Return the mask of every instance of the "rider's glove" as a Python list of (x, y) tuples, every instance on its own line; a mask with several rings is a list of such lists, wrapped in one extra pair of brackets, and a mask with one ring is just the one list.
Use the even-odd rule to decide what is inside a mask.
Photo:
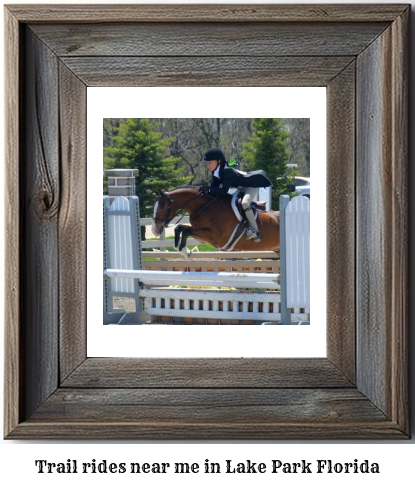
[(208, 193), (210, 188), (209, 186), (200, 186), (199, 189), (200, 192), (203, 193)]

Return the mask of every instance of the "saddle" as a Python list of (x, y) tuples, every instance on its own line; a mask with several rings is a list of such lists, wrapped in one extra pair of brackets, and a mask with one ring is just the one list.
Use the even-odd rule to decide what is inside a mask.
[[(232, 197), (231, 204), (232, 208), (237, 219), (241, 222), (246, 220), (244, 211), (242, 205), (242, 201), (243, 193), (235, 192)], [(266, 212), (266, 201), (254, 201), (250, 203), (252, 208), (255, 219), (257, 218), (259, 212)]]

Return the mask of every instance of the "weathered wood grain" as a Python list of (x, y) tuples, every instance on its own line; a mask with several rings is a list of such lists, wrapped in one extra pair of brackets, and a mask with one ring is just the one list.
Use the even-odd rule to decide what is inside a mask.
[[(222, 422), (232, 424), (255, 421), (259, 423), (276, 424), (281, 421), (290, 422), (309, 422), (319, 418), (320, 422), (341, 425), (353, 421), (387, 421), (386, 417), (366, 398), (354, 388), (330, 389), (277, 389), (235, 388), (161, 389), (92, 389), (70, 389), (64, 388), (45, 401), (31, 418), (37, 421), (86, 421), (96, 418), (103, 418), (109, 421), (148, 421), (152, 419), (156, 422), (190, 422), (202, 424)], [(62, 413), (62, 405), (66, 406)]]
[(25, 42), (26, 51), (25, 62), (25, 92), (26, 108), (22, 116), (24, 123), (24, 153), (21, 161), (22, 195), (21, 221), (22, 241), (23, 245), (20, 256), (24, 277), (21, 281), (22, 341), (22, 364), (24, 379), (23, 397), (24, 401), (23, 415), (28, 416), (58, 387), (58, 330), (56, 326), (59, 322), (58, 268), (58, 217), (60, 205), (60, 182), (59, 111), (58, 61), (55, 55), (30, 32), (26, 31)]
[(392, 315), (396, 327), (392, 327), (391, 340), (391, 418), (409, 432), (409, 409), (408, 392), (409, 370), (403, 365), (408, 364), (409, 348), (409, 302), (408, 298), (409, 276), (409, 194), (408, 190), (409, 166), (401, 163), (409, 160), (409, 55), (409, 39), (408, 26), (410, 22), (410, 13), (408, 9), (391, 26), (391, 41), (394, 48), (392, 59), (392, 80), (391, 84), (392, 98), (391, 152), (393, 164), (392, 183), (392, 231), (393, 235), (392, 250)]
[(217, 23), (228, 22), (360, 22), (392, 22), (407, 9), (407, 5), (401, 4), (375, 4), (315, 5), (311, 4), (295, 5), (282, 4), (276, 5), (261, 4), (257, 5), (179, 5), (82, 5), (82, 9), (77, 5), (44, 5), (40, 4), (35, 6), (21, 5), (11, 5), (7, 7), (10, 11), (19, 21), (29, 23), (43, 23), (74, 22), (78, 23), (91, 22), (103, 23), (114, 22), (126, 23), (133, 22), (213, 22)]
[(248, 422), (235, 423), (217, 422), (195, 423), (190, 420), (175, 422), (170, 421), (156, 422), (151, 419), (138, 422), (107, 421), (106, 419), (75, 422), (28, 421), (21, 424), (10, 434), (10, 439), (55, 439), (92, 440), (113, 439), (138, 441), (143, 440), (198, 440), (211, 441), (224, 440), (228, 441), (235, 440), (253, 441), (258, 440), (291, 440), (295, 439), (303, 441), (330, 440), (369, 440), (373, 441), (398, 440), (404, 440), (406, 436), (395, 422), (387, 421), (365, 420), (353, 422), (347, 422), (343, 424), (317, 421), (287, 422), (283, 420), (277, 423), (258, 422), (255, 418)]
[(358, 59), (357, 84), (358, 88), (357, 113), (357, 218), (357, 321), (358, 346), (357, 351), (358, 370), (357, 383), (362, 392), (372, 399), (387, 415), (402, 419), (408, 407), (407, 377), (398, 373), (407, 361), (407, 312), (406, 293), (408, 276), (407, 261), (408, 248), (407, 237), (407, 168), (404, 163), (407, 159), (407, 87), (406, 72), (407, 54), (402, 36), (399, 45), (392, 43), (392, 36), (408, 19), (400, 18), (399, 27), (391, 28), (376, 42), (372, 44)]
[[(103, 436), (111, 438), (160, 439), (246, 439), (299, 438), (303, 439), (376, 438), (398, 439), (404, 437), (399, 427), (391, 422), (366, 398), (355, 389), (202, 389), (83, 389), (77, 390), (64, 388), (58, 391), (40, 407), (30, 421), (22, 424), (12, 435), (16, 438), (23, 438), (35, 430), (41, 438), (60, 436), (78, 438), (99, 438)], [(67, 426), (74, 428), (71, 434)]]
[(20, 328), (21, 316), (20, 299), (21, 279), (23, 272), (20, 266), (21, 241), (20, 228), (20, 213), (21, 209), (20, 200), (20, 146), (19, 141), (21, 121), (17, 115), (19, 111), (19, 85), (20, 81), (19, 64), (20, 51), (19, 40), (19, 28), (18, 23), (6, 9), (5, 14), (5, 48), (8, 54), (5, 59), (5, 94), (5, 109), (6, 113), (5, 124), (5, 155), (6, 163), (4, 167), (6, 181), (4, 186), (5, 192), (5, 253), (6, 257), (5, 278), (5, 291), (6, 295), (4, 316), (5, 332), (5, 358), (4, 365), (5, 369), (4, 394), (5, 403), (4, 414), (4, 434), (8, 433), (18, 425), (20, 419), (19, 408), (23, 383), (21, 375), (20, 360), (22, 353), (20, 345)]
[(86, 162), (86, 115), (83, 108), (86, 104), (87, 86), (60, 61), (59, 70), (60, 101), (59, 99), (60, 149), (61, 193), (58, 227), (59, 271), (59, 317), (60, 365), (59, 372), (61, 381), (72, 372), (86, 357), (86, 307), (87, 303), (85, 262), (78, 257), (86, 255)]
[[(212, 86), (212, 82), (216, 86), (325, 86), (352, 61), (353, 57), (256, 57), (252, 58), (248, 57), (185, 57), (181, 58), (167, 57), (119, 57), (86, 57), (62, 58), (65, 65), (75, 73), (90, 86)], [(220, 72), (219, 76), (213, 75)]]
[[(386, 139), (390, 134), (389, 119), (391, 115), (390, 104), (385, 98), (386, 90), (390, 90), (390, 75), (385, 70), (389, 70), (390, 58), (385, 60), (383, 50), (387, 47), (386, 38), (391, 38), (388, 32), (382, 39), (368, 47), (358, 60), (357, 69), (357, 172), (359, 176), (357, 182), (357, 234), (359, 238), (357, 245), (357, 309), (358, 337), (357, 361), (359, 366), (357, 379), (359, 387), (377, 403), (383, 411), (389, 412), (389, 399), (385, 396), (388, 379), (388, 345), (391, 339), (387, 325), (391, 319), (391, 295), (388, 291), (391, 285), (391, 242), (390, 238), (391, 210), (391, 160), (385, 152), (391, 148)], [(367, 348), (363, 345), (370, 345), (371, 355), (367, 355)], [(386, 146), (382, 143), (385, 137)]]
[(136, 56), (183, 56), (187, 59), (194, 56), (231, 56), (301, 56), (305, 53), (309, 56), (356, 56), (380, 35), (388, 27), (388, 23), (303, 23), (277, 24), (249, 22), (229, 24), (219, 23), (182, 23), (166, 24), (158, 23), (136, 24), (78, 24), (32, 25), (33, 31), (60, 57), (84, 56), (107, 57), (114, 56), (118, 58)]
[(344, 387), (350, 387), (354, 385), (346, 378), (343, 372), (326, 359), (301, 358), (297, 359), (229, 359), (225, 358), (213, 359), (191, 359), (89, 358), (61, 385), (67, 388), (79, 388), (83, 386), (102, 388), (130, 387), (141, 388), (219, 388), (260, 388), (288, 388), (294, 385), (299, 388)]
[(354, 267), (356, 235), (355, 228), (355, 180), (356, 176), (355, 161), (355, 70), (357, 70), (354, 61), (327, 85), (327, 125), (329, 137), (327, 147), (327, 257), (327, 343), (328, 356), (351, 381), (355, 382), (356, 374), (355, 349), (356, 345), (355, 330), (356, 309), (355, 304), (355, 271)]

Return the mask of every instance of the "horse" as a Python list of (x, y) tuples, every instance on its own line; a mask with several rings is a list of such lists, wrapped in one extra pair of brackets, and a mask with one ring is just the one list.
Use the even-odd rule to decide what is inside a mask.
[[(176, 215), (178, 211), (183, 211), (189, 215), (190, 225), (179, 224), (175, 228), (175, 248), (187, 258), (191, 258), (191, 253), (186, 246), (187, 237), (192, 236), (202, 243), (208, 243), (221, 250), (226, 245), (239, 222), (232, 208), (231, 202), (232, 196), (228, 194), (214, 197), (203, 193), (196, 187), (181, 187), (170, 191), (155, 190), (156, 198), (153, 215), (152, 231), (155, 236), (160, 236), (163, 228), (167, 226)], [(247, 239), (244, 232), (240, 239), (233, 245), (232, 250), (239, 251), (278, 251), (280, 244), (280, 216), (278, 211), (258, 212), (257, 222), (261, 237), (261, 241), (257, 243)]]

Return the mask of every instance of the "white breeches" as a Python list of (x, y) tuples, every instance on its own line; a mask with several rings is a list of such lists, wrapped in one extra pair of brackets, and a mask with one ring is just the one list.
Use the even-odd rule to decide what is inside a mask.
[(251, 203), (255, 197), (257, 193), (258, 188), (246, 188), (245, 193), (242, 199), (241, 203), (243, 208), (245, 212), (245, 215), (250, 225), (254, 230), (258, 231), (258, 228), (252, 211), (250, 208)]
[(245, 210), (250, 207), (251, 202), (252, 202), (256, 195), (258, 190), (257, 188), (247, 188), (246, 187), (244, 196), (241, 202), (243, 209)]

